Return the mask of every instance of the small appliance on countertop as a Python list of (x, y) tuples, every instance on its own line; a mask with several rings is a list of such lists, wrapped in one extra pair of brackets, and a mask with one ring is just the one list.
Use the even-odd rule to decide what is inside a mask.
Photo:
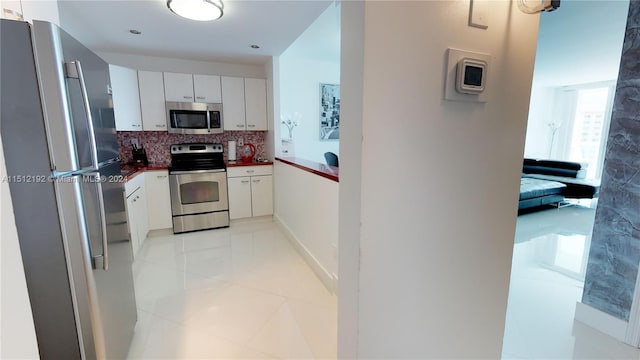
[(255, 146), (253, 144), (249, 143), (244, 143), (244, 145), (240, 146), (240, 148), (238, 152), (240, 156), (243, 163), (248, 163), (253, 162), (253, 160), (255, 156), (257, 151)]

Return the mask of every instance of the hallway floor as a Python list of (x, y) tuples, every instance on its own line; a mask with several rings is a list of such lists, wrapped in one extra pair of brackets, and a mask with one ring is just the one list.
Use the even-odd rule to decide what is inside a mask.
[[(138, 323), (129, 355), (129, 359), (284, 359), (324, 359), (336, 357), (337, 329), (337, 310), (336, 297), (330, 294), (281, 232), (269, 218), (234, 223), (230, 228), (176, 235), (155, 236), (147, 239), (134, 264), (134, 275), (139, 316)], [(585, 207), (572, 206), (518, 216), (503, 351), (504, 359), (640, 359), (640, 352), (574, 320), (575, 304), (581, 299), (592, 224), (595, 210)]]
[(508, 359), (640, 359), (640, 350), (628, 346), (581, 323), (574, 320), (576, 302), (581, 300), (595, 209), (578, 206), (570, 206), (565, 208), (547, 210), (519, 216), (516, 231), (509, 298), (503, 348), (503, 358)]
[(335, 358), (337, 343), (337, 310), (336, 297), (327, 290), (273, 222), (269, 219), (234, 222), (231, 228), (147, 238), (134, 264), (134, 275), (139, 317), (129, 355), (130, 359), (166, 358), (171, 359), (293, 358), (298, 359)]

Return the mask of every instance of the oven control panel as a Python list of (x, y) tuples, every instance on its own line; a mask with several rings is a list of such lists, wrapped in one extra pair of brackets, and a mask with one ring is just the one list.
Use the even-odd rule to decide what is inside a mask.
[(218, 143), (185, 143), (183, 144), (177, 144), (171, 145), (170, 149), (171, 155), (178, 154), (190, 154), (213, 153), (223, 153), (223, 145)]

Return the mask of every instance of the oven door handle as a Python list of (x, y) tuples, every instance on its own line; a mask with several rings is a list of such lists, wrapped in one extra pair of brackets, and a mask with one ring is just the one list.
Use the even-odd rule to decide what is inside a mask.
[(226, 169), (211, 169), (207, 170), (200, 170), (180, 171), (172, 171), (168, 174), (173, 175), (178, 175), (191, 174), (210, 173), (215, 173), (226, 172)]

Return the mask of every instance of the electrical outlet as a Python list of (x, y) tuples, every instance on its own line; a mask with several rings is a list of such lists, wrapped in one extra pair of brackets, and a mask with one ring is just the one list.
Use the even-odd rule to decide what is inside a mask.
[(237, 142), (238, 146), (244, 146), (244, 141), (242, 137), (241, 137), (239, 138), (238, 138)]

